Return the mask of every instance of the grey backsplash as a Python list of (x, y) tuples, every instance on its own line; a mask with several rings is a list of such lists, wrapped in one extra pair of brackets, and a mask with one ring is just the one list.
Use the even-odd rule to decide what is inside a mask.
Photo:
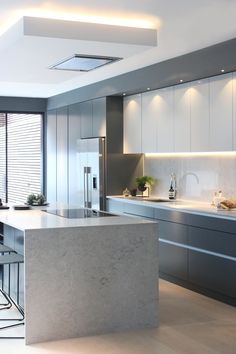
[(144, 156), (144, 174), (153, 176), (156, 180), (155, 184), (151, 189), (150, 195), (153, 196), (164, 197), (168, 197), (168, 192), (170, 184), (170, 174), (175, 172), (177, 185), (177, 198), (191, 200), (206, 202), (211, 202), (213, 196), (215, 191), (222, 190), (223, 196), (227, 197), (236, 198), (236, 155), (227, 155), (222, 156), (219, 155), (215, 156), (177, 156), (173, 157), (161, 156)]

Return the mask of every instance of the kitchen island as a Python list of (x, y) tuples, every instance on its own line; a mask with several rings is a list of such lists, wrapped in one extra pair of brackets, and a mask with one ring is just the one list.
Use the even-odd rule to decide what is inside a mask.
[(116, 216), (76, 219), (70, 219), (47, 213), (41, 210), (16, 211), (12, 209), (0, 212), (0, 222), (3, 227), (3, 233), (7, 245), (9, 229), (19, 230), (23, 235), (25, 261), (24, 266), (24, 276), (25, 280), (24, 291), (25, 313), (26, 317), (25, 326), (25, 339), (27, 344), (59, 339), (151, 327), (156, 327), (158, 323), (158, 261), (157, 252), (158, 246), (157, 223), (141, 219), (123, 216)]

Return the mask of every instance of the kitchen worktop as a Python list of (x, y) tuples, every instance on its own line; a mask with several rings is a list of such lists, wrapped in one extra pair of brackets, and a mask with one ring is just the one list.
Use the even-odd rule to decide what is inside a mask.
[[(51, 210), (56, 208), (57, 209), (61, 207), (61, 205), (54, 205), (50, 207), (35, 207), (29, 210), (14, 210), (12, 206), (8, 209), (0, 210), (0, 222), (8, 225), (23, 231), (29, 230), (44, 229), (49, 229), (77, 227), (96, 226), (115, 225), (141, 223), (147, 222), (144, 220), (136, 220), (134, 223), (134, 219), (126, 216), (121, 216), (99, 217), (95, 218), (75, 219), (69, 219), (55, 215), (44, 212), (42, 209), (46, 209)], [(67, 206), (63, 205), (64, 210)], [(73, 206), (74, 209), (77, 206)]]
[[(109, 196), (106, 198), (121, 201), (123, 200), (126, 203), (137, 204), (141, 205), (146, 206), (171, 210), (175, 210), (182, 211), (188, 213), (208, 216), (226, 219), (235, 220), (236, 222), (236, 209), (231, 210), (219, 209), (209, 203), (203, 202), (199, 202), (187, 200), (182, 200), (180, 199), (172, 201), (162, 202), (156, 202), (152, 201), (147, 197), (144, 198), (140, 197), (125, 197), (121, 195), (115, 195), (113, 196)], [(151, 197), (151, 199), (155, 199), (155, 197)]]

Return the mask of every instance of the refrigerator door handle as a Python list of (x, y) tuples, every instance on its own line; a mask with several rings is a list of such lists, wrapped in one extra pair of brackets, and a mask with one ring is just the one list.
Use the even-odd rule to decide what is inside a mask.
[(91, 167), (87, 167), (87, 206), (88, 208), (92, 208), (92, 169)]
[(91, 208), (92, 206), (92, 182), (91, 177), (92, 179), (91, 172), (91, 167), (84, 167), (84, 207), (87, 208)]
[(87, 194), (88, 180), (87, 171), (87, 167), (84, 167), (84, 207), (87, 207), (87, 196), (88, 198)]

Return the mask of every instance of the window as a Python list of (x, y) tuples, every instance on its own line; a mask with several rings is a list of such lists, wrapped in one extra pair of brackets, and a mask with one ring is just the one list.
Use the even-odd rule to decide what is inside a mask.
[(0, 113), (0, 198), (4, 201), (6, 201), (6, 114), (2, 113)]
[(41, 183), (42, 179), (42, 114), (28, 114), (8, 113), (6, 114), (0, 114), (0, 147), (1, 151), (0, 164), (0, 198), (8, 202), (17, 203), (24, 203), (29, 193), (42, 193), (42, 187)]

